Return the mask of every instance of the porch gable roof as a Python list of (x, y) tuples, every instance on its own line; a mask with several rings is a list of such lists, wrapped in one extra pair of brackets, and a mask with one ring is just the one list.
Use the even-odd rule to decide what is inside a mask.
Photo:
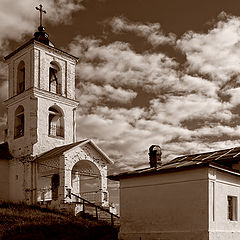
[(76, 148), (84, 145), (88, 143), (90, 143), (93, 148), (104, 158), (107, 163), (112, 164), (113, 162), (95, 143), (90, 139), (85, 139), (71, 144), (60, 146), (61, 147), (56, 147), (53, 149), (39, 155), (35, 160), (39, 160), (53, 158), (59, 157), (65, 153), (72, 151)]
[(37, 156), (35, 160), (39, 160), (53, 158), (63, 155), (63, 153), (64, 153), (70, 149), (76, 146), (77, 146), (82, 143), (86, 142), (89, 139), (84, 139), (86, 140), (82, 140), (78, 142), (65, 145), (58, 147), (56, 147), (52, 149)]

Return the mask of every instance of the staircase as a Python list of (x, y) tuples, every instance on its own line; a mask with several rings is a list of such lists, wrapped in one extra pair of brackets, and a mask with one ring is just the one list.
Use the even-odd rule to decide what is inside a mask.
[(78, 208), (79, 210), (77, 214), (78, 216), (78, 214), (83, 217), (86, 218), (93, 220), (95, 220), (108, 223), (112, 225), (118, 227), (120, 224), (120, 220), (119, 222), (120, 217), (110, 212), (108, 208), (105, 208), (89, 201), (72, 193), (70, 194), (80, 200), (79, 202), (74, 202)]

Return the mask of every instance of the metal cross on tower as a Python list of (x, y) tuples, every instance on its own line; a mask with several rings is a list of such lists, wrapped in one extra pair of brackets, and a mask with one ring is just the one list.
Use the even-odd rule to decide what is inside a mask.
[(44, 8), (43, 7), (40, 3), (39, 7), (40, 8), (36, 7), (36, 11), (37, 9), (40, 13), (40, 25), (42, 28), (42, 13), (45, 13), (46, 15), (46, 11), (42, 9)]

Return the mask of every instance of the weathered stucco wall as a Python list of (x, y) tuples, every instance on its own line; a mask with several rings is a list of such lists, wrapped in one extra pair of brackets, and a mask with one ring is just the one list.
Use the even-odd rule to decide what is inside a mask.
[[(20, 101), (16, 101), (15, 103), (8, 106), (8, 141), (10, 149), (11, 152), (13, 156), (17, 157), (27, 155), (32, 153), (32, 145), (37, 141), (37, 137), (36, 133), (37, 129), (37, 116), (36, 118), (37, 103), (36, 99), (32, 99), (28, 94), (24, 94)], [(21, 105), (24, 107), (24, 136), (15, 139), (14, 136), (15, 114), (16, 109)]]
[(33, 49), (33, 45), (29, 45), (29, 46), (16, 54), (8, 64), (9, 72), (8, 78), (9, 82), (8, 93), (9, 93), (8, 97), (10, 98), (16, 95), (17, 95), (17, 72), (18, 64), (21, 62), (19, 61), (24, 61), (25, 65), (25, 88), (26, 90), (32, 87), (31, 79), (33, 79), (33, 70), (31, 62), (32, 53)]
[(49, 68), (51, 62), (54, 62), (59, 66), (60, 70), (59, 78), (59, 82), (61, 85), (61, 95), (71, 99), (75, 99), (75, 67), (76, 63), (73, 59), (62, 53), (51, 48), (47, 48), (40, 44), (35, 44), (34, 49), (34, 86), (44, 90), (49, 91)]
[[(36, 155), (44, 152), (54, 148), (55, 147), (72, 143), (73, 141), (74, 130), (73, 129), (73, 110), (72, 112), (73, 107), (67, 105), (62, 102), (57, 102), (51, 99), (45, 98), (39, 98), (38, 101), (38, 108), (37, 113), (38, 111), (37, 133), (37, 142), (33, 147), (33, 155)], [(48, 125), (49, 117), (49, 113), (48, 109), (53, 106), (56, 106), (61, 109), (63, 115), (64, 121), (64, 137), (57, 137), (49, 136), (49, 123)]]
[(9, 160), (5, 160), (1, 159), (0, 162), (0, 173), (1, 171), (0, 178), (0, 200), (7, 201), (9, 200)]
[(17, 160), (10, 160), (9, 163), (9, 200), (12, 201), (17, 202), (26, 200), (25, 199), (25, 192), (24, 181), (25, 171), (23, 163)]
[(120, 209), (121, 223), (119, 239), (124, 240), (143, 240), (148, 239), (181, 240), (189, 239), (200, 240), (208, 240), (208, 178), (207, 169), (202, 168), (183, 171), (158, 174), (147, 176), (134, 177), (120, 180)]
[[(50, 158), (38, 161), (37, 162), (37, 181), (36, 185), (37, 189), (37, 200), (38, 202), (43, 201), (52, 200), (52, 184), (51, 180), (53, 175), (55, 174), (59, 174), (60, 170), (60, 165), (62, 166), (61, 162), (61, 158), (57, 157), (53, 158)], [(60, 199), (58, 200), (63, 200), (64, 198), (64, 197)], [(60, 184), (63, 185), (61, 182), (60, 180)]]
[[(209, 179), (210, 177), (209, 186), (209, 240), (240, 240), (240, 177), (235, 175), (234, 175), (214, 169), (209, 170)], [(228, 203), (227, 196), (237, 196), (237, 221), (230, 221), (228, 218)]]
[(26, 47), (7, 60), (9, 69), (9, 99), (17, 94), (17, 71), (18, 65), (20, 61), (24, 61), (25, 65), (25, 88), (26, 90), (33, 87), (39, 88), (48, 91), (49, 89), (49, 72), (50, 62), (53, 61), (59, 65), (61, 72), (60, 76), (61, 76), (60, 82), (62, 86), (62, 95), (66, 97), (71, 99), (75, 99), (75, 69), (76, 61), (68, 55), (62, 52), (52, 48), (40, 43), (31, 44)]

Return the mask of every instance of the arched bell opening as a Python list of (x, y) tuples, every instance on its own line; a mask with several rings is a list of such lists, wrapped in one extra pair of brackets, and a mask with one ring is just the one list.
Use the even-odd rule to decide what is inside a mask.
[(25, 91), (25, 65), (24, 61), (20, 61), (20, 62), (17, 69), (17, 94), (19, 94)]
[(50, 92), (58, 94), (62, 94), (61, 74), (61, 70), (59, 64), (57, 62), (53, 61), (50, 63), (49, 72), (49, 90)]
[[(72, 169), (71, 176), (72, 193), (81, 197), (91, 202), (96, 203), (101, 203), (102, 194), (101, 187), (101, 174), (99, 170), (95, 164), (90, 161), (84, 160), (80, 160), (80, 161), (76, 163)], [(79, 201), (78, 197), (74, 200)]]
[(64, 117), (61, 109), (57, 106), (52, 106), (51, 108), (50, 106), (48, 110), (49, 114), (48, 120), (49, 130), (49, 136), (54, 137), (60, 137), (64, 138)]

